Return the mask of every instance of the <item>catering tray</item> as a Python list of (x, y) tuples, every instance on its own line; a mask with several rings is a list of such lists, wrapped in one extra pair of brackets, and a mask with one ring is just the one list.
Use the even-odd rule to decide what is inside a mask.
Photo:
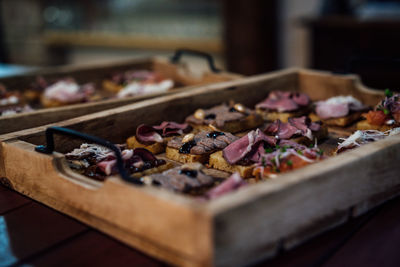
[[(398, 194), (400, 186), (400, 136), (393, 136), (281, 175), (277, 178), (249, 185), (239, 190), (210, 201), (203, 201), (155, 187), (141, 187), (125, 182), (117, 175), (110, 177), (104, 182), (95, 181), (71, 171), (67, 166), (64, 154), (83, 142), (63, 135), (55, 135), (56, 152), (49, 154), (35, 152), (35, 146), (46, 144), (45, 131), (52, 124), (0, 136), (0, 176), (4, 184), (34, 199), (69, 215), (153, 256), (173, 264), (189, 266), (234, 266), (252, 263), (263, 258), (273, 256), (283, 249), (289, 249), (317, 234), (363, 213), (372, 207)], [(350, 94), (369, 105), (375, 105), (384, 95), (380, 92), (365, 88), (355, 75), (341, 76), (323, 72), (295, 69), (290, 69), (235, 81), (205, 86), (193, 90), (149, 100), (60, 122), (56, 125), (101, 137), (116, 143), (124, 142), (127, 137), (133, 134), (137, 126), (142, 123), (153, 124), (166, 120), (182, 121), (186, 116), (198, 108), (206, 108), (232, 99), (252, 107), (272, 90), (296, 90), (308, 93), (314, 101), (341, 94)], [(350, 129), (339, 131), (333, 129), (331, 133), (349, 134)]]
[[(97, 88), (102, 88), (102, 81), (114, 73), (132, 69), (141, 70), (148, 70), (155, 71), (161, 74), (164, 78), (173, 80), (175, 84), (174, 88), (164, 93), (156, 93), (123, 98), (103, 100), (85, 103), (76, 104), (53, 108), (43, 108), (27, 113), (23, 113), (6, 116), (0, 116), (0, 134), (2, 134), (38, 126), (75, 117), (128, 104), (139, 101), (159, 96), (178, 92), (209, 83), (213, 83), (231, 80), (240, 78), (240, 75), (220, 71), (215, 67), (213, 59), (210, 55), (201, 52), (188, 50), (177, 50), (174, 56), (169, 60), (165, 58), (157, 57), (138, 59), (134, 59), (105, 64), (101, 64), (77, 66), (66, 66), (47, 68), (37, 71), (8, 77), (0, 79), (0, 84), (4, 84), (7, 89), (21, 91), (30, 87), (37, 77), (41, 76), (47, 80), (60, 79), (60, 78), (71, 77), (81, 84), (91, 82), (95, 84)], [(188, 74), (184, 72), (182, 66), (178, 64), (182, 56), (188, 54), (203, 58), (208, 61), (210, 69), (203, 73)]]

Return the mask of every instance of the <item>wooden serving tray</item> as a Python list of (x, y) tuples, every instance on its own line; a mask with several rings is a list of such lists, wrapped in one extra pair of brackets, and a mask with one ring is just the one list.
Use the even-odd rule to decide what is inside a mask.
[(21, 91), (30, 87), (39, 75), (50, 80), (68, 77), (72, 77), (76, 79), (79, 84), (91, 82), (95, 83), (97, 88), (102, 88), (102, 81), (114, 73), (132, 69), (143, 70), (152, 70), (161, 73), (165, 78), (172, 79), (175, 84), (175, 88), (164, 93), (159, 93), (149, 94), (118, 99), (111, 99), (79, 104), (70, 105), (54, 108), (39, 109), (29, 113), (23, 113), (10, 116), (0, 116), (0, 134), (8, 133), (16, 131), (67, 119), (116, 107), (159, 96), (166, 95), (190, 89), (200, 85), (232, 80), (240, 78), (240, 75), (223, 72), (208, 71), (197, 77), (192, 76), (185, 74), (179, 66), (166, 59), (154, 57), (154, 58), (137, 59), (104, 64), (77, 66), (68, 66), (48, 68), (42, 70), (0, 79), (0, 83), (4, 84), (7, 89)]
[[(194, 198), (154, 187), (139, 187), (125, 182), (117, 176), (112, 176), (104, 182), (98, 182), (72, 172), (67, 166), (63, 154), (56, 152), (50, 155), (34, 152), (35, 145), (45, 144), (45, 130), (48, 125), (0, 136), (0, 176), (4, 184), (59, 211), (63, 212), (155, 257), (176, 265), (195, 266), (232, 266), (253, 263), (263, 258), (272, 256), (282, 249), (289, 249), (317, 234), (363, 213), (372, 207), (398, 194), (400, 186), (400, 136), (393, 136), (288, 173), (282, 174), (277, 178), (250, 185), (239, 190), (208, 202), (201, 202)], [(356, 76), (341, 76), (306, 70), (290, 69), (235, 81), (211, 85), (177, 94), (149, 100), (110, 110), (84, 116), (57, 123), (57, 125), (105, 138), (115, 143), (123, 143), (126, 138), (134, 133), (137, 126), (142, 123), (153, 124), (166, 120), (181, 121), (198, 108), (206, 108), (233, 99), (251, 107), (263, 99), (270, 90), (296, 90), (308, 93), (314, 101), (341, 94), (352, 95), (369, 105), (374, 105), (383, 97), (383, 93), (363, 87)], [(56, 136), (56, 150), (63, 153), (71, 150), (82, 142), (61, 136)]]

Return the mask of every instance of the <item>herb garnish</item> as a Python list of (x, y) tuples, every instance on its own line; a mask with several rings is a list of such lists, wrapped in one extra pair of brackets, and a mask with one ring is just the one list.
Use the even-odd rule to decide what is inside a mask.
[(393, 92), (389, 89), (387, 87), (387, 90), (386, 88), (384, 92), (386, 97), (392, 97), (393, 96)]

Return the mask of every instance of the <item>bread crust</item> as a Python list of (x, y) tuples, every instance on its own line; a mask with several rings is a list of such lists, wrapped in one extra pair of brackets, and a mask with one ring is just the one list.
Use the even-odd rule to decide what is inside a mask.
[(123, 89), (123, 86), (119, 85), (116, 83), (110, 80), (103, 80), (102, 85), (103, 88), (107, 91), (115, 94), (119, 92), (119, 91)]
[(197, 162), (204, 163), (208, 162), (209, 157), (210, 153), (205, 153), (200, 155), (192, 154), (187, 154), (179, 153), (179, 149), (172, 148), (167, 146), (165, 151), (166, 153), (166, 157), (171, 160), (177, 161), (183, 163), (192, 163)]
[(144, 148), (148, 150), (154, 154), (159, 154), (164, 152), (165, 150), (165, 143), (161, 143), (155, 142), (152, 144), (148, 144), (150, 145), (143, 144), (138, 141), (135, 136), (131, 136), (133, 137), (129, 137), (126, 141), (127, 145), (127, 147), (131, 149), (138, 148)]
[(356, 125), (357, 130), (373, 130), (386, 131), (391, 129), (395, 127), (394, 126), (386, 125), (387, 124), (381, 125), (374, 125), (367, 122), (369, 121), (365, 120), (360, 120)]
[(245, 118), (240, 120), (230, 121), (225, 122), (223, 127), (222, 128), (218, 128), (215, 126), (203, 125), (202, 123), (201, 125), (195, 124), (190, 123), (196, 133), (202, 130), (209, 131), (213, 131), (215, 127), (216, 128), (221, 131), (225, 132), (236, 133), (255, 128), (263, 124), (263, 119), (257, 114), (251, 114), (246, 117)]
[(153, 174), (158, 173), (160, 173), (164, 171), (174, 167), (174, 164), (171, 162), (166, 162), (166, 163), (157, 167), (152, 168), (144, 170), (144, 171), (136, 173), (133, 173), (131, 176), (135, 178), (139, 178), (144, 176)]
[(326, 119), (321, 119), (317, 114), (313, 113), (312, 112), (309, 116), (312, 121), (323, 121), (326, 125), (330, 126), (334, 126), (345, 127), (351, 124), (361, 118), (362, 112), (352, 112), (352, 113), (348, 115), (343, 117)]
[(269, 111), (264, 109), (256, 108), (256, 113), (260, 114), (265, 121), (275, 121), (278, 119), (283, 122), (288, 122), (288, 119), (292, 117), (299, 117), (308, 114), (308, 108), (303, 108), (297, 111), (293, 112), (285, 112)]
[(234, 164), (234, 165), (229, 164), (224, 158), (223, 155), (223, 151), (219, 151), (210, 155), (209, 162), (210, 167), (220, 170), (232, 173), (236, 172), (240, 172), (239, 173), (242, 178), (248, 178), (252, 177), (252, 173), (255, 165), (251, 165), (247, 166)]

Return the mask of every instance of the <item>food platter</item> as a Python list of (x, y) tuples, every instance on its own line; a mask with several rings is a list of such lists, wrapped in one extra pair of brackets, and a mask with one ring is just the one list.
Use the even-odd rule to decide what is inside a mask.
[(81, 84), (92, 83), (100, 92), (104, 92), (103, 84), (105, 79), (111, 75), (120, 72), (138, 70), (144, 70), (156, 72), (165, 78), (174, 81), (174, 88), (165, 92), (160, 92), (131, 96), (120, 98), (107, 97), (107, 99), (56, 107), (34, 109), (34, 111), (26, 113), (21, 113), (5, 116), (0, 116), (0, 134), (11, 132), (34, 127), (79, 116), (124, 105), (158, 96), (170, 94), (189, 89), (201, 85), (236, 79), (240, 78), (240, 75), (219, 71), (214, 65), (214, 60), (207, 54), (196, 51), (194, 55), (199, 55), (207, 59), (210, 64), (209, 70), (193, 74), (180, 64), (182, 55), (188, 50), (178, 50), (172, 59), (157, 57), (137, 59), (132, 59), (123, 61), (99, 64), (72, 66), (51, 67), (27, 73), (0, 79), (0, 84), (4, 85), (6, 89), (17, 92), (21, 92), (31, 87), (39, 76), (49, 81), (54, 81), (67, 78), (73, 78), (77, 83)]
[[(55, 153), (43, 154), (35, 151), (35, 146), (46, 144), (46, 129), (51, 126), (60, 126), (100, 137), (116, 144), (124, 142), (141, 123), (157, 124), (168, 119), (179, 122), (199, 108), (208, 108), (231, 99), (252, 107), (273, 90), (296, 91), (307, 93), (313, 100), (320, 100), (339, 95), (352, 95), (371, 107), (381, 100), (384, 93), (364, 87), (355, 75), (333, 75), (329, 73), (298, 69), (290, 69), (239, 80), (203, 86), (196, 89), (145, 101), (68, 120), (0, 136), (1, 146), (0, 176), (4, 184), (36, 200), (67, 214), (151, 255), (176, 265), (195, 266), (229, 266), (253, 263), (260, 259), (276, 255), (280, 249), (289, 249), (322, 232), (363, 213), (378, 204), (398, 194), (400, 186), (399, 167), (397, 163), (400, 159), (400, 136), (393, 136), (281, 175), (277, 178), (249, 185), (239, 190), (209, 201), (200, 201), (192, 197), (149, 186), (137, 186), (126, 182), (117, 175), (111, 176), (103, 182), (92, 180), (71, 170), (66, 163), (64, 154), (79, 146), (83, 142), (63, 135), (55, 136)], [(350, 128), (344, 129), (330, 129), (331, 136), (347, 136), (354, 130)]]

